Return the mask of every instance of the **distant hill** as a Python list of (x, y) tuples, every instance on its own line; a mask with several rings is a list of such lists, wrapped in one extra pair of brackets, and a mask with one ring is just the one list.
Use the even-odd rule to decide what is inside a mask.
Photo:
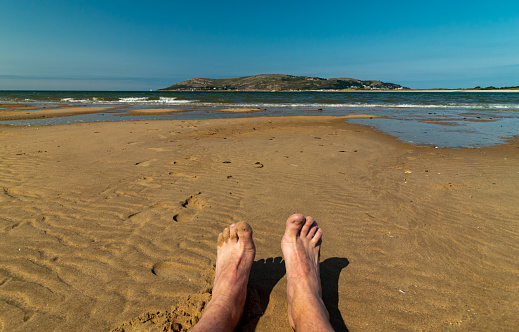
[(163, 89), (158, 89), (163, 91), (172, 90), (194, 90), (198, 91), (217, 90), (258, 91), (274, 91), (329, 90), (343, 90), (347, 89), (368, 90), (382, 89), (383, 90), (397, 90), (406, 88), (394, 83), (389, 83), (373, 80), (360, 80), (352, 78), (332, 78), (328, 79), (316, 77), (298, 76), (279, 74), (263, 74), (259, 75), (224, 79), (198, 78), (194, 78), (175, 84)]

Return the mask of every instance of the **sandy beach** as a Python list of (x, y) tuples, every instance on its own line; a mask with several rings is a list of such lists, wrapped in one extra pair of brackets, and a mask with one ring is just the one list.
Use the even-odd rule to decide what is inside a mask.
[(322, 228), (321, 273), (324, 300), (336, 331), (514, 331), (519, 325), (519, 141), (486, 149), (439, 149), (409, 145), (367, 127), (345, 123), (343, 117), (264, 117), (200, 120), (170, 120), (88, 123), (30, 127), (0, 126), (0, 331), (185, 331), (195, 324), (210, 297), (218, 233), (231, 222), (246, 221), (253, 227), (257, 253), (250, 277), (246, 309), (239, 331), (292, 331), (287, 318), (286, 279), (280, 244), (287, 217), (295, 212), (313, 216)]

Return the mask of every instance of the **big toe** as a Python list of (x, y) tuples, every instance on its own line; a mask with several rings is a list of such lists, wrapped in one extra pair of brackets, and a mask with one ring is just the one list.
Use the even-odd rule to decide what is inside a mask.
[(295, 237), (299, 236), (300, 232), (306, 221), (306, 219), (303, 215), (299, 214), (296, 214), (292, 215), (287, 219), (286, 226), (285, 236), (292, 238), (297, 238)]
[(252, 242), (252, 229), (250, 225), (248, 223), (244, 222), (239, 222), (235, 224), (235, 228), (237, 235), (238, 238), (240, 242), (246, 242), (244, 243)]

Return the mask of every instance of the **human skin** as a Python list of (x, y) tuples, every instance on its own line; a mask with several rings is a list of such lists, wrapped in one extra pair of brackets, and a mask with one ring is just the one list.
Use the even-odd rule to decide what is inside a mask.
[(290, 324), (295, 331), (334, 331), (329, 321), (329, 314), (322, 299), (322, 292), (319, 267), (320, 248), (322, 241), (322, 231), (312, 217), (305, 217), (300, 214), (294, 214), (288, 218), (286, 225), (286, 230), (281, 243), (286, 268), (287, 280), (288, 313)]

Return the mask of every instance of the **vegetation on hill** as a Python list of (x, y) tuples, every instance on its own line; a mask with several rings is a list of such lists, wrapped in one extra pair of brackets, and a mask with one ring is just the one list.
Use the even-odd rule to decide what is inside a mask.
[(519, 86), (513, 86), (497, 87), (491, 86), (483, 87), (477, 86), (471, 89), (474, 90), (518, 90), (519, 88)]
[(407, 89), (397, 84), (384, 82), (373, 80), (360, 80), (352, 78), (334, 78), (328, 79), (316, 77), (298, 76), (279, 74), (263, 74), (259, 75), (224, 79), (194, 78), (175, 84), (160, 90), (164, 91), (171, 90), (191, 90), (202, 91), (225, 90), (248, 91), (298, 91), (321, 90), (343, 90), (347, 89), (366, 90), (373, 90), (377, 89), (384, 90), (392, 90)]

